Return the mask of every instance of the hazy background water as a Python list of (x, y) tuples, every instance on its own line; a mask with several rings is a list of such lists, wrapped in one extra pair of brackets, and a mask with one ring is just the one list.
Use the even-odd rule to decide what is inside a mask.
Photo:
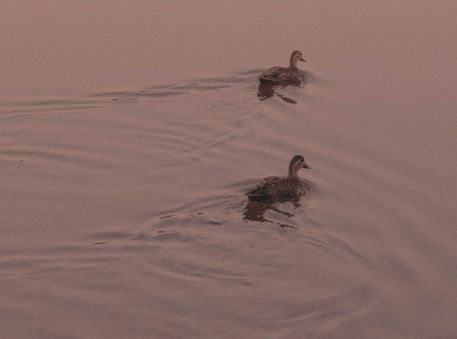
[[(39, 1), (0, 1), (0, 258), (0, 338), (194, 337), (297, 338), (454, 338), (457, 333), (456, 195), (455, 158), (457, 63), (456, 3), (451, 1), (281, 1)], [(247, 220), (245, 191), (264, 176), (285, 174), (290, 156), (302, 153), (312, 169), (301, 174), (314, 184), (299, 208), (285, 203), (263, 211), (266, 222)], [(302, 66), (314, 75), (304, 88), (279, 89), (280, 93), (298, 102), (293, 106), (276, 97), (260, 102), (256, 96), (256, 77), (264, 67), (287, 63), (290, 51), (301, 48), (308, 62)]]

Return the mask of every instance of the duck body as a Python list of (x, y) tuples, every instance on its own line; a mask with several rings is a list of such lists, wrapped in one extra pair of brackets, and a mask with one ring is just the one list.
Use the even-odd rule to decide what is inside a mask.
[(282, 86), (286, 86), (290, 85), (299, 86), (303, 83), (306, 83), (306, 73), (302, 70), (300, 70), (297, 66), (298, 61), (304, 61), (301, 51), (293, 51), (290, 57), (289, 67), (278, 67), (280, 66), (273, 67), (265, 71), (259, 76), (259, 80), (261, 84), (278, 85)]
[(272, 176), (264, 179), (255, 187), (246, 193), (250, 200), (261, 201), (273, 201), (284, 202), (298, 199), (304, 195), (307, 189), (309, 191), (309, 184), (297, 177), (290, 178), (288, 177), (280, 177)]
[(277, 66), (269, 69), (262, 73), (259, 77), (260, 82), (263, 83), (274, 85), (286, 86), (290, 85), (299, 86), (303, 83), (306, 83), (306, 73), (303, 71), (295, 67), (281, 67)]
[(291, 160), (289, 164), (289, 173), (287, 177), (282, 177), (272, 176), (264, 179), (253, 188), (249, 190), (246, 194), (250, 200), (272, 202), (278, 202), (295, 201), (301, 198), (309, 188), (309, 184), (298, 177), (297, 172), (302, 168), (308, 169), (310, 168), (306, 163), (302, 155), (296, 155)]

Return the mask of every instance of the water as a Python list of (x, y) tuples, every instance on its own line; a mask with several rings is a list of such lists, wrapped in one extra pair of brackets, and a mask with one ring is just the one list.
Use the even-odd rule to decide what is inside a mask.
[[(297, 338), (454, 338), (457, 332), (456, 214), (455, 143), (457, 101), (454, 94), (457, 81), (454, 19), (457, 9), (452, 2), (400, 2), (335, 4), (255, 2), (228, 4), (207, 2), (177, 3), (109, 2), (65, 4), (49, 1), (39, 6), (5, 2), (2, 23), (16, 33), (17, 39), (1, 39), (8, 48), (0, 60), (9, 66), (2, 69), (0, 113), (0, 285), (0, 330), (4, 338), (180, 338), (184, 337)], [(288, 162), (294, 154), (302, 154), (312, 169), (299, 172), (313, 186), (297, 207), (290, 202), (252, 209), (243, 194), (264, 176), (286, 174)], [(279, 89), (276, 96), (259, 102), (256, 77), (264, 67), (287, 63), (289, 52), (300, 47), (309, 62), (301, 65), (313, 75), (304, 87)], [(28, 38), (34, 53), (23, 53)]]

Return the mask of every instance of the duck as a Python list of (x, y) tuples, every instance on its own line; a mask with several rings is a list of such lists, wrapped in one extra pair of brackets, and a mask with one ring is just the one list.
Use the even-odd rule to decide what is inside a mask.
[(246, 194), (250, 200), (254, 201), (279, 202), (296, 201), (302, 197), (309, 188), (309, 184), (298, 177), (298, 171), (303, 168), (306, 169), (310, 169), (310, 168), (305, 161), (303, 155), (294, 155), (289, 163), (288, 176), (286, 177), (271, 176), (264, 179), (253, 188), (249, 190)]
[(269, 69), (263, 72), (259, 77), (260, 83), (262, 84), (279, 85), (283, 86), (292, 85), (299, 86), (303, 83), (306, 83), (306, 73), (298, 68), (296, 64), (300, 61), (305, 62), (307, 61), (303, 58), (302, 51), (296, 50), (291, 53), (289, 67), (282, 67), (276, 66)]

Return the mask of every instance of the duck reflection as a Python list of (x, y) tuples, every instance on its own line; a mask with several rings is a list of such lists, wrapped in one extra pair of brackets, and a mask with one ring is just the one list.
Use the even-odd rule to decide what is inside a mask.
[(285, 102), (291, 104), (297, 104), (297, 101), (282, 94), (276, 93), (275, 90), (275, 85), (267, 83), (262, 83), (262, 81), (259, 85), (257, 95), (260, 101), (263, 101), (275, 95)]
[(274, 90), (275, 85), (273, 84), (260, 82), (258, 89), (257, 95), (258, 99), (262, 101), (274, 96), (275, 92), (275, 88)]
[[(248, 200), (248, 201), (243, 212), (243, 221), (250, 221), (265, 222), (272, 223), (282, 228), (291, 228), (296, 229), (296, 227), (283, 223), (273, 221), (269, 219), (265, 218), (265, 213), (269, 210), (276, 212), (287, 217), (292, 217), (295, 215), (281, 210), (278, 207), (274, 206), (273, 202), (263, 201), (258, 201)], [(300, 206), (298, 203), (294, 206)]]

